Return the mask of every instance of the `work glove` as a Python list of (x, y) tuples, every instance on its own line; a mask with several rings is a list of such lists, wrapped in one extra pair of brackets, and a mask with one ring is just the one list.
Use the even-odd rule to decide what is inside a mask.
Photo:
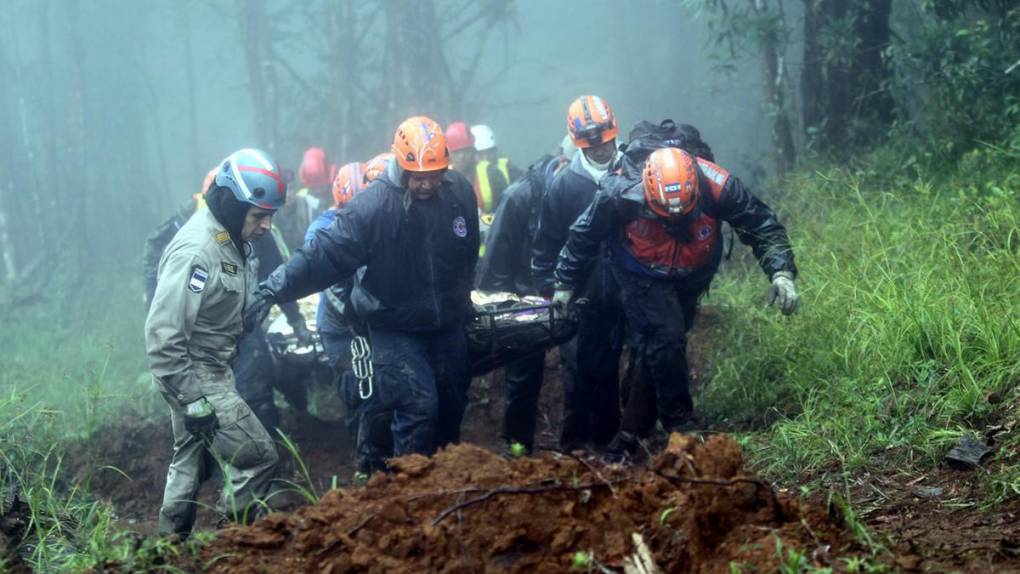
[(770, 292), (770, 299), (769, 306), (778, 301), (780, 309), (784, 315), (790, 315), (796, 312), (799, 304), (799, 296), (796, 289), (792, 273), (785, 271), (778, 271), (772, 277), (772, 286)]
[(302, 318), (294, 322), (291, 326), (294, 334), (300, 346), (305, 347), (310, 346), (314, 344), (314, 335), (308, 328), (305, 320)]
[(259, 327), (268, 315), (271, 308), (275, 303), (275, 298), (272, 292), (267, 289), (260, 287), (251, 297), (243, 313), (243, 327), (245, 332), (252, 332), (259, 328)]
[(190, 433), (207, 441), (211, 441), (214, 434), (218, 427), (218, 420), (212, 405), (203, 397), (184, 406), (184, 423), (186, 430)]
[(552, 301), (554, 304), (558, 304), (565, 309), (569, 305), (573, 298), (573, 289), (563, 285), (557, 285), (555, 289)]

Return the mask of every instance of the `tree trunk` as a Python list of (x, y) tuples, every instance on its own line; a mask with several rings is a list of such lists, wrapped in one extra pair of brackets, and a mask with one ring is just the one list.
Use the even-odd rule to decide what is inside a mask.
[(796, 156), (791, 125), (785, 103), (786, 84), (782, 61), (780, 39), (780, 30), (770, 15), (766, 0), (750, 0), (761, 24), (758, 30), (757, 42), (760, 50), (767, 109), (771, 125), (771, 135), (776, 174), (782, 178), (795, 165)]
[(855, 29), (859, 44), (859, 50), (855, 59), (856, 98), (855, 105), (855, 116), (865, 122), (869, 136), (893, 122), (894, 103), (886, 85), (891, 75), (883, 56), (884, 50), (889, 46), (891, 34), (890, 28), (891, 0), (868, 0), (859, 5)]
[(823, 57), (819, 42), (819, 33), (822, 27), (824, 18), (823, 6), (824, 0), (803, 0), (804, 13), (803, 36), (803, 65), (801, 73), (800, 86), (802, 113), (802, 123), (810, 141), (822, 129), (825, 118), (824, 110), (825, 94), (823, 90), (823, 82), (822, 67)]
[(191, 28), (191, 19), (187, 16), (189, 9), (185, 6), (184, 11), (183, 34), (184, 58), (188, 95), (188, 109), (190, 129), (191, 149), (191, 159), (193, 171), (197, 175), (205, 173), (209, 166), (203, 166), (200, 157), (197, 117), (196, 88)]

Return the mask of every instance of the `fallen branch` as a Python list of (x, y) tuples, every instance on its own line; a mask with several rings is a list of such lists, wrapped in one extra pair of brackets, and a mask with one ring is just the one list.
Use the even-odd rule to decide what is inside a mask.
[(432, 525), (436, 526), (449, 515), (464, 508), (478, 504), (499, 495), (533, 494), (545, 492), (562, 491), (581, 491), (601, 487), (610, 487), (613, 483), (625, 482), (623, 480), (603, 483), (599, 482), (570, 486), (561, 484), (557, 485), (525, 487), (503, 487), (490, 490), (482, 495), (454, 505), (444, 510), (432, 520)]

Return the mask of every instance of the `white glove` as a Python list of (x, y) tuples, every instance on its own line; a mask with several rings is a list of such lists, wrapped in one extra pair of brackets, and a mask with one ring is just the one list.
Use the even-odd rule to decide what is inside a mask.
[(791, 315), (797, 311), (799, 302), (799, 296), (796, 289), (792, 273), (785, 271), (775, 272), (772, 278), (772, 286), (770, 292), (770, 300), (769, 305), (773, 304), (778, 300), (780, 309), (784, 315)]
[(555, 303), (565, 307), (570, 303), (573, 298), (573, 290), (569, 288), (563, 287), (555, 290), (552, 301)]

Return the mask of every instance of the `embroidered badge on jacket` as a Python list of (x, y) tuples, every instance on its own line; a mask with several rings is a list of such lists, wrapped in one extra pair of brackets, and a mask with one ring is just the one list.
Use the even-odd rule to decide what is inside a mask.
[(200, 266), (194, 266), (189, 279), (188, 288), (189, 290), (195, 293), (201, 293), (204, 289), (209, 274)]

